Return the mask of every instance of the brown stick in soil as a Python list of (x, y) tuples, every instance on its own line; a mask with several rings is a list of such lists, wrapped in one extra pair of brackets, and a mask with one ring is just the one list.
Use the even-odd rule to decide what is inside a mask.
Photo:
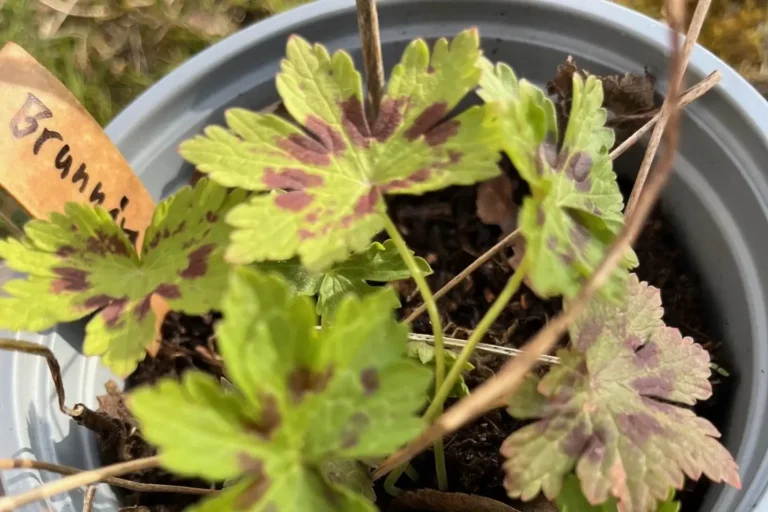
[[(198, 495), (204, 495), (216, 493), (217, 491), (212, 489), (170, 485), (142, 483), (116, 477), (107, 477), (100, 481), (113, 486), (137, 492), (156, 493), (172, 493)], [(54, 464), (40, 461), (23, 459), (0, 459), (0, 470), (21, 469), (32, 469), (46, 471), (66, 475), (76, 475), (84, 472), (84, 470), (72, 467)]]
[(384, 81), (383, 60), (381, 50), (379, 27), (376, 5), (376, 0), (356, 0), (357, 17), (362, 46), (369, 102), (373, 120), (377, 117), (384, 88)]
[[(497, 405), (500, 398), (510, 396), (537, 362), (539, 357), (549, 352), (572, 323), (576, 320), (609, 277), (622, 258), (627, 249), (634, 243), (653, 208), (672, 171), (679, 138), (678, 130), (679, 124), (678, 86), (683, 69), (678, 34), (684, 18), (684, 0), (667, 0), (673, 49), (670, 61), (670, 88), (662, 108), (671, 112), (667, 115), (669, 122), (665, 134), (665, 151), (652, 173), (636, 207), (636, 213), (629, 218), (600, 264), (583, 286), (578, 294), (560, 314), (526, 344), (521, 355), (505, 364), (497, 375), (474, 390), (471, 395), (463, 399), (447, 411), (412, 443), (391, 456), (380, 465), (373, 475), (373, 479), (378, 479), (432, 445), (435, 440), (453, 432)], [(649, 147), (648, 152), (656, 150)]]
[(443, 492), (431, 489), (421, 489), (416, 491), (408, 492), (391, 503), (388, 512), (404, 512), (408, 511), (431, 512), (520, 512), (516, 509), (493, 499), (481, 496), (459, 493)]
[[(447, 283), (439, 290), (434, 295), (434, 299), (437, 300), (449, 292), (469, 275), (489, 260), (502, 249), (513, 242), (520, 234), (519, 229), (509, 234), (487, 251), (479, 257)], [(422, 304), (407, 317), (404, 321), (406, 323), (411, 323), (422, 314), (426, 311), (426, 305)]]
[(85, 493), (83, 505), (82, 512), (92, 512), (96, 494), (98, 489), (96, 485), (91, 485), (93, 486), (89, 486)]
[(55, 356), (49, 348), (36, 343), (19, 340), (4, 339), (0, 339), (0, 350), (5, 350), (19, 352), (43, 357), (46, 359), (50, 373), (54, 383), (57, 394), (59, 408), (61, 412), (69, 416), (72, 416), (72, 410), (65, 406), (65, 391), (61, 374), (60, 366)]
[(104, 467), (94, 470), (77, 473), (39, 487), (18, 495), (0, 498), (0, 512), (10, 512), (24, 505), (45, 499), (81, 487), (104, 481), (108, 478), (156, 467), (160, 465), (159, 455), (154, 457), (144, 458)]
[[(705, 94), (715, 86), (722, 78), (720, 71), (714, 71), (704, 79), (690, 88), (680, 96), (679, 103), (681, 108), (686, 106)], [(623, 154), (628, 149), (636, 143), (649, 131), (656, 125), (661, 118), (661, 109), (659, 109), (655, 115), (644, 125), (618, 146), (611, 151), (610, 156), (614, 160)]]
[[(672, 114), (671, 110), (662, 108), (659, 119), (652, 133), (649, 144), (636, 179), (633, 189), (628, 200), (624, 218), (629, 218), (633, 215), (639, 201), (639, 197), (647, 179), (652, 164), (670, 116)], [(711, 4), (711, 0), (699, 0), (687, 33), (681, 56), (680, 72), (670, 76), (669, 90), (679, 90), (693, 49), (695, 45)], [(679, 44), (676, 37), (682, 32), (682, 22), (675, 31), (675, 43)], [(669, 12), (674, 2), (667, 2)], [(667, 17), (674, 15), (667, 13)]]

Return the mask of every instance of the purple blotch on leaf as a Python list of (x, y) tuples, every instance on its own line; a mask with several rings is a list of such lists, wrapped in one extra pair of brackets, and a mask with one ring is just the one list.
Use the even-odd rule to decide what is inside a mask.
[(371, 134), (380, 142), (384, 142), (393, 135), (402, 122), (401, 108), (409, 102), (409, 98), (400, 98), (396, 99), (386, 98), (382, 101), (378, 116), (371, 129)]
[(265, 471), (263, 462), (250, 454), (243, 452), (238, 454), (238, 464), (243, 473), (247, 474), (251, 482), (242, 492), (235, 501), (235, 506), (236, 510), (248, 510), (254, 507), (264, 496), (270, 488), (271, 481)]
[(342, 123), (345, 130), (354, 145), (365, 148), (369, 147), (371, 134), (365, 114), (362, 103), (357, 97), (353, 96), (341, 103), (342, 115)]
[(369, 396), (373, 394), (379, 389), (380, 385), (378, 374), (378, 371), (374, 368), (366, 368), (361, 373), (361, 382), (366, 396)]
[(204, 276), (208, 270), (208, 261), (215, 248), (215, 244), (207, 244), (190, 253), (188, 256), (188, 266), (178, 274), (184, 279), (195, 279)]
[(328, 368), (324, 373), (316, 372), (309, 368), (304, 366), (300, 366), (291, 372), (288, 378), (288, 388), (294, 403), (300, 403), (305, 395), (310, 392), (320, 392), (324, 390), (332, 375), (332, 368)]
[(570, 457), (576, 457), (581, 454), (591, 437), (591, 433), (587, 431), (584, 422), (579, 422), (575, 427), (568, 432), (563, 442), (563, 451)]
[(664, 398), (670, 395), (675, 390), (671, 378), (659, 376), (645, 376), (633, 379), (631, 383), (632, 388), (638, 393), (642, 395), (650, 395)]
[(592, 159), (588, 153), (578, 151), (572, 154), (568, 160), (566, 165), (565, 174), (575, 182), (577, 190), (584, 192), (588, 192), (591, 188), (591, 180), (589, 174), (593, 164)]
[(301, 190), (308, 188), (322, 186), (324, 182), (323, 177), (310, 174), (300, 169), (290, 168), (286, 168), (278, 172), (271, 168), (267, 168), (264, 174), (263, 181), (266, 186), (272, 189)]
[(427, 181), (431, 175), (431, 169), (425, 168), (417, 171), (404, 179), (399, 179), (388, 182), (381, 187), (385, 191), (408, 189), (415, 184), (421, 183)]
[(629, 437), (635, 444), (642, 445), (650, 436), (664, 434), (664, 429), (660, 423), (652, 416), (646, 413), (638, 412), (633, 413), (621, 413), (616, 416), (616, 420), (619, 430)]
[(425, 134), (441, 120), (447, 113), (447, 102), (439, 102), (429, 106), (415, 119), (413, 123), (405, 132), (405, 136), (408, 141), (413, 141)]
[(101, 314), (105, 322), (105, 324), (108, 328), (112, 328), (116, 327), (121, 317), (127, 303), (127, 298), (122, 298), (113, 301), (101, 310)]
[(330, 153), (340, 153), (346, 149), (346, 145), (339, 131), (317, 116), (311, 115), (306, 119), (306, 128), (318, 138)]
[(280, 194), (275, 197), (275, 205), (282, 209), (292, 211), (301, 211), (314, 201), (314, 197), (307, 193), (302, 191), (293, 191), (281, 194)]
[(243, 422), (244, 429), (249, 432), (253, 433), (262, 439), (269, 440), (274, 432), (278, 429), (281, 423), (281, 416), (277, 400), (274, 395), (265, 393), (260, 396), (261, 401), (260, 405), (261, 407), (259, 421), (249, 419)]
[(134, 310), (134, 313), (138, 322), (141, 323), (145, 319), (151, 308), (151, 295), (147, 295), (137, 304)]
[(366, 194), (360, 197), (355, 207), (355, 215), (359, 217), (372, 213), (376, 210), (376, 207), (380, 197), (379, 189), (374, 187)]
[(434, 147), (445, 143), (450, 138), (454, 136), (458, 133), (460, 126), (460, 122), (457, 120), (449, 120), (444, 122), (430, 130), (425, 135), (425, 140), (428, 146)]
[(306, 135), (297, 134), (293, 134), (286, 138), (279, 139), (277, 143), (278, 147), (300, 162), (310, 165), (329, 165), (331, 161), (328, 151), (324, 146), (314, 139)]
[(578, 339), (574, 341), (574, 347), (579, 351), (584, 352), (590, 348), (592, 344), (596, 341), (602, 330), (601, 325), (593, 319), (590, 319), (583, 323), (579, 331), (579, 335)]
[(175, 299), (179, 299), (181, 296), (181, 292), (179, 286), (175, 284), (165, 283), (158, 286), (155, 291), (158, 295), (164, 298), (172, 300)]
[(88, 274), (86, 271), (75, 268), (67, 267), (56, 267), (51, 270), (59, 277), (51, 282), (51, 293), (58, 294), (65, 292), (72, 292), (85, 291), (89, 289), (90, 285), (87, 280)]
[(106, 306), (117, 299), (114, 297), (105, 294), (101, 294), (90, 297), (83, 303), (82, 308), (89, 310), (100, 309)]
[(77, 252), (77, 251), (74, 247), (65, 245), (57, 249), (56, 254), (58, 257), (63, 258), (67, 258), (71, 256)]

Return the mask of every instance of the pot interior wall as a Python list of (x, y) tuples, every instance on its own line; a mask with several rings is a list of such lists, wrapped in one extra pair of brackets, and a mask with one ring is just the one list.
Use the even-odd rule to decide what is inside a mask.
[[(721, 86), (686, 109), (676, 173), (664, 195), (664, 210), (677, 228), (710, 298), (712, 320), (726, 346), (724, 366), (732, 373), (733, 390), (722, 425), (725, 443), (741, 463), (745, 492), (711, 485), (700, 510), (746, 511), (762, 492), (766, 474), (760, 464), (768, 448), (768, 439), (760, 431), (765, 416), (767, 355), (765, 315), (767, 268), (758, 268), (758, 262), (768, 261), (768, 218), (764, 207), (768, 192), (760, 164), (768, 160), (765, 134), (768, 112), (760, 97), (719, 60), (697, 48), (690, 67), (689, 84), (717, 68), (725, 73)], [(296, 33), (334, 49), (349, 48), (360, 64), (354, 4), (351, 0), (324, 0), (270, 19), (240, 33), (196, 57), (146, 93), (113, 122), (108, 131), (155, 197), (164, 197), (186, 182), (192, 171), (177, 155), (178, 143), (212, 123), (222, 123), (226, 107), (263, 108), (278, 99), (273, 81), (289, 34)], [(519, 75), (543, 86), (569, 54), (594, 73), (643, 72), (644, 65), (658, 77), (660, 90), (664, 90), (666, 30), (655, 22), (611, 4), (593, 1), (396, 0), (379, 5), (384, 57), (388, 69), (397, 61), (408, 40), (417, 37), (451, 36), (469, 26), (478, 26), (487, 57), (508, 62)], [(52, 386), (46, 381), (44, 364), (27, 356), (0, 355), (0, 365), (10, 365), (12, 385), (0, 398), (15, 397), (1, 415), (15, 414), (13, 426), (0, 421), (0, 437), (13, 436), (0, 444), (6, 457), (11, 446), (24, 447), (40, 459), (89, 467), (96, 463), (92, 440), (58, 417)], [(65, 326), (40, 338), (62, 356), (68, 391), (74, 398), (93, 406), (107, 374), (92, 360), (85, 360), (73, 350), (82, 338), (81, 326)], [(7, 492), (14, 493), (38, 484), (38, 475), (26, 472), (2, 479)], [(77, 492), (50, 502), (56, 510), (78, 510), (83, 496)], [(637, 152), (624, 156), (617, 168), (636, 169)], [(115, 506), (108, 492), (98, 493), (103, 511)], [(32, 374), (39, 388), (32, 392), (22, 389)], [(751, 111), (761, 122), (748, 121), (744, 103), (752, 101)], [(737, 103), (730, 94), (748, 98)], [(55, 424), (52, 434), (44, 430)]]

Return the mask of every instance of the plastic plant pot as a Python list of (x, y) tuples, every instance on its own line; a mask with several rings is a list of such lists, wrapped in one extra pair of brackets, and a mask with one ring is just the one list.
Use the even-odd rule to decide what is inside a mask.
[[(674, 176), (665, 193), (662, 204), (703, 281), (709, 306), (705, 314), (711, 318), (725, 347), (725, 365), (731, 373), (730, 393), (724, 400), (722, 428), (725, 443), (740, 464), (743, 487), (741, 491), (718, 485), (709, 486), (698, 509), (702, 511), (745, 512), (760, 506), (768, 478), (768, 377), (765, 373), (768, 368), (768, 230), (768, 103), (735, 72), (699, 46), (693, 53), (686, 84), (690, 85), (718, 68), (724, 76), (718, 87), (686, 108), (682, 122), (682, 140)], [(274, 82), (289, 34), (296, 33), (334, 49), (345, 48), (361, 63), (354, 0), (322, 0), (276, 16), (248, 28), (202, 52), (147, 91), (111, 123), (107, 131), (157, 200), (166, 196), (188, 180), (192, 170), (177, 154), (178, 144), (210, 123), (223, 123), (223, 110), (234, 105), (258, 110), (278, 100)], [(593, 73), (641, 72), (646, 67), (657, 76), (659, 90), (665, 90), (668, 29), (655, 21), (611, 3), (593, 0), (393, 0), (380, 3), (379, 12), (385, 65), (392, 66), (411, 38), (450, 36), (469, 26), (478, 26), (486, 56), (507, 62), (521, 75), (543, 86), (568, 54)], [(89, 469), (100, 465), (94, 439), (57, 410), (54, 390), (43, 358), (0, 352), (0, 457), (26, 457)], [(49, 345), (61, 361), (69, 403), (82, 402), (94, 408), (109, 374), (95, 358), (83, 358), (79, 352), (83, 334), (82, 324), (72, 324), (39, 334), (9, 333), (13, 336)], [(22, 492), (58, 477), (42, 471), (3, 471), (0, 482), (8, 495)], [(23, 508), (33, 510), (81, 511), (82, 490)], [(106, 485), (101, 487), (95, 510), (115, 510), (119, 504)], [(622, 157), (617, 169), (637, 169), (639, 149)]]

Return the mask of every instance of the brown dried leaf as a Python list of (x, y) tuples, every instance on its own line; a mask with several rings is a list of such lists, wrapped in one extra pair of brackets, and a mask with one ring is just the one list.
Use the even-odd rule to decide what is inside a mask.
[(480, 183), (477, 188), (476, 205), (478, 218), (484, 223), (490, 225), (498, 225), (501, 229), (504, 236), (517, 229), (517, 219), (519, 207), (513, 202), (513, 194), (518, 184), (512, 182), (504, 173), (502, 175)]

